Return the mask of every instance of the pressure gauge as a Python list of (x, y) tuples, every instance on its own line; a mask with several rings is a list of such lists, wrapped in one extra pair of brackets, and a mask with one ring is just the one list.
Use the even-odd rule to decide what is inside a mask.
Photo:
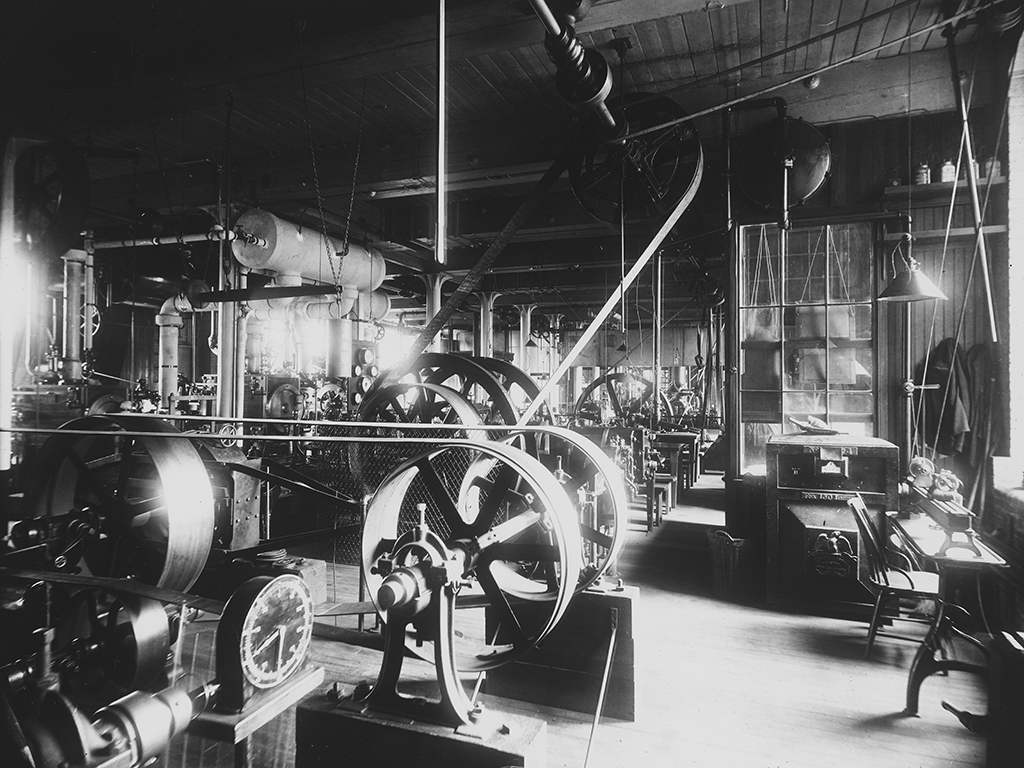
[(361, 365), (370, 365), (376, 363), (376, 354), (375, 350), (369, 347), (359, 348), (357, 355), (357, 362)]
[(299, 576), (286, 574), (277, 577), (261, 576), (249, 580), (234, 593), (226, 605), (217, 632), (217, 677), (223, 683), (217, 704), (219, 709), (238, 712), (256, 695), (283, 683), (303, 665), (310, 646), (313, 621), (313, 601), (308, 587)]

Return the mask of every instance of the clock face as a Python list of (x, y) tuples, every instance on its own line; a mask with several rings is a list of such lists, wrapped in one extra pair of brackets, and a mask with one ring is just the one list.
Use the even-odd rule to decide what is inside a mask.
[(282, 683), (301, 666), (309, 649), (313, 620), (313, 607), (311, 594), (306, 584), (300, 577), (291, 574), (278, 577), (264, 586), (252, 600), (242, 626), (240, 652), (242, 671), (246, 679), (256, 688), (271, 688)]

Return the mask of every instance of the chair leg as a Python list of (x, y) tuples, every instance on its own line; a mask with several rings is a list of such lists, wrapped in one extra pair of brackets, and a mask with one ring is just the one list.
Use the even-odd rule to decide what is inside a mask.
[(864, 658), (868, 659), (880, 624), (883, 608), (886, 601), (884, 592), (880, 591), (877, 596), (868, 632), (867, 645)]

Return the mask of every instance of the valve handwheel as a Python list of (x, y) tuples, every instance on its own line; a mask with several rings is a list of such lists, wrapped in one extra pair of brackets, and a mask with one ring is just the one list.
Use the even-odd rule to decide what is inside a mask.
[[(626, 224), (640, 224), (667, 214), (692, 190), (700, 183), (703, 168), (701, 143), (695, 128), (687, 121), (625, 141), (609, 136), (604, 125), (593, 119), (578, 139), (569, 168), (569, 176), (573, 190), (580, 204), (599, 220), (620, 225), (624, 203)], [(669, 98), (644, 94), (629, 94), (620, 110), (612, 99), (609, 105), (622, 135), (686, 117), (686, 112)]]

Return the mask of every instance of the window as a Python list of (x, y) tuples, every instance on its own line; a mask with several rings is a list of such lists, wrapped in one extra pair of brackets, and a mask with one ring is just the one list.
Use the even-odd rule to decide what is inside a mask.
[(875, 435), (874, 309), (874, 228), (870, 222), (797, 228), (785, 233), (773, 225), (746, 226), (741, 229), (740, 370), (741, 467), (764, 464), (766, 442), (770, 434), (795, 431), (790, 419), (805, 422), (812, 416), (850, 435)]

